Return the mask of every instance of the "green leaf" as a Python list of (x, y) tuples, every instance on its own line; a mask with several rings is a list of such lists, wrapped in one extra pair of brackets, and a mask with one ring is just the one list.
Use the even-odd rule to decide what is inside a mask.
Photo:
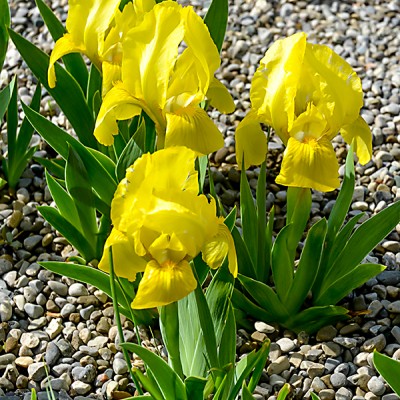
[(251, 393), (253, 393), (263, 373), (268, 358), (270, 346), (270, 341), (268, 338), (264, 343), (267, 348), (266, 351), (260, 352), (259, 357), (254, 366), (254, 369), (252, 375), (248, 384), (248, 388)]
[(193, 400), (202, 400), (204, 399), (203, 395), (205, 387), (207, 383), (207, 379), (201, 377), (189, 376), (189, 377), (185, 379), (185, 384), (187, 396), (188, 399)]
[(318, 271), (324, 241), (327, 227), (327, 223), (325, 219), (322, 219), (313, 225), (308, 234), (293, 281), (285, 304), (289, 314), (294, 315), (300, 310), (306, 297), (312, 286)]
[(315, 307), (311, 307), (304, 310), (287, 320), (282, 325), (292, 330), (297, 333), (302, 331), (306, 331), (310, 334), (314, 333), (324, 326), (337, 322), (337, 321), (349, 318), (348, 314), (348, 310), (342, 307), (329, 305), (330, 306)]
[(267, 233), (266, 229), (267, 225), (266, 208), (266, 162), (264, 161), (261, 166), (258, 178), (256, 193), (257, 213), (257, 232), (258, 246), (257, 265), (256, 272), (258, 280), (265, 283), (268, 278), (270, 266), (270, 252), (271, 248), (268, 242), (271, 239), (266, 237)]
[(354, 168), (353, 145), (351, 145), (346, 158), (345, 173), (344, 179), (339, 194), (329, 217), (328, 221), (327, 242), (329, 243), (333, 241), (337, 233), (341, 227), (344, 221), (349, 209), (351, 203), (354, 190), (355, 181)]
[(86, 93), (87, 103), (95, 119), (97, 116), (98, 111), (95, 98), (97, 93), (100, 95), (102, 88), (102, 77), (100, 72), (94, 64), (90, 65), (89, 79), (87, 84)]
[(311, 396), (311, 399), (314, 400), (320, 400), (319, 396), (312, 392), (310, 392)]
[(86, 169), (81, 159), (76, 151), (70, 146), (65, 172), (66, 187), (75, 204), (78, 215), (80, 219), (83, 230), (83, 234), (89, 243), (90, 243), (91, 249), (87, 249), (86, 252), (92, 252), (96, 255), (92, 258), (99, 260), (101, 258), (101, 254), (96, 254), (98, 226), (97, 227), (95, 200)]
[(240, 389), (245, 379), (247, 379), (251, 373), (258, 363), (260, 359), (264, 360), (268, 356), (270, 343), (271, 342), (267, 341), (262, 344), (260, 349), (256, 352), (252, 352), (238, 362), (235, 369), (236, 379), (235, 378), (236, 383), (230, 393), (228, 400), (234, 400), (239, 392)]
[(262, 320), (267, 322), (271, 322), (276, 320), (275, 315), (257, 305), (247, 298), (242, 292), (235, 288), (232, 295), (232, 301), (235, 308), (241, 310), (241, 311), (257, 320)]
[[(360, 264), (355, 268), (354, 268), (327, 287), (313, 303), (318, 306), (335, 304), (354, 290), (362, 285), (370, 279), (374, 277), (384, 270), (385, 266), (377, 264), (367, 263), (365, 264)], [(326, 285), (329, 284), (328, 278)]]
[(187, 400), (186, 389), (183, 382), (175, 371), (161, 358), (152, 352), (143, 347), (140, 346), (133, 343), (122, 343), (120, 346), (138, 355), (152, 371), (154, 378), (158, 385), (165, 399)]
[(8, 2), (7, 0), (0, 0), (0, 71), (2, 69), (6, 54), (8, 45), (8, 41), (9, 37), (7, 28), (10, 26), (10, 12)]
[(82, 144), (93, 148), (97, 148), (97, 142), (93, 135), (94, 127), (94, 120), (81, 88), (73, 76), (57, 64), (55, 67), (57, 78), (57, 85), (52, 89), (48, 86), (47, 77), (47, 73), (49, 62), (49, 56), (43, 52), (34, 45), (20, 35), (9, 29), (10, 36), (24, 60), (37, 78), (52, 96), (65, 114), (75, 131)]
[(66, 190), (46, 171), (46, 182), (53, 199), (57, 206), (59, 212), (61, 216), (67, 220), (83, 234), (83, 231), (81, 223), (75, 204), (74, 200)]
[(234, 226), (232, 230), (232, 236), (234, 240), (237, 256), (238, 266), (239, 272), (246, 276), (256, 279), (256, 275), (254, 267), (253, 262), (250, 257), (249, 252), (245, 243), (236, 226)]
[[(80, 85), (83, 91), (86, 89), (88, 82), (88, 73), (86, 65), (81, 55), (76, 53), (74, 54), (68, 54), (63, 57), (63, 61), (67, 69)], [(56, 41), (63, 36), (66, 31), (62, 23), (58, 19), (49, 7), (41, 0), (35, 0), (36, 4), (45, 23), (54, 41)]]
[[(109, 275), (99, 270), (89, 266), (64, 262), (59, 262), (47, 261), (45, 262), (39, 262), (40, 265), (49, 270), (62, 276), (66, 276), (75, 280), (89, 284), (94, 286), (110, 296), (111, 296), (111, 292)], [(125, 302), (124, 301), (125, 297), (119, 285), (116, 285), (116, 291), (120, 304), (120, 312), (128, 318), (130, 318), (130, 304)]]
[(203, 194), (203, 188), (207, 171), (208, 163), (208, 157), (207, 155), (197, 158), (196, 160), (198, 168), (197, 169), (199, 173), (198, 175), (199, 185), (200, 190), (198, 191)]
[(83, 145), (66, 132), (55, 125), (44, 117), (27, 106), (23, 104), (23, 109), (29, 121), (48, 144), (62, 157), (67, 160), (69, 152), (68, 146), (72, 147), (80, 157), (86, 168), (91, 185), (102, 200), (107, 204), (111, 204), (112, 199), (117, 186), (116, 181), (109, 171), (110, 165), (114, 172), (115, 166), (109, 158), (93, 149), (89, 149)]
[(290, 391), (290, 385), (287, 383), (286, 382), (280, 390), (278, 394), (277, 400), (285, 400), (288, 395), (289, 395)]
[(228, 17), (228, 0), (213, 0), (204, 18), (204, 21), (208, 28), (211, 36), (219, 52), (221, 51), (225, 35), (227, 25)]
[(117, 162), (115, 175), (116, 174), (118, 181), (120, 181), (125, 177), (126, 173), (126, 169), (129, 167), (143, 154), (140, 148), (137, 144), (135, 140), (136, 136), (145, 135), (146, 127), (143, 119), (134, 135), (132, 136), (123, 150)]
[(374, 351), (373, 356), (373, 362), (375, 367), (395, 393), (400, 396), (400, 382), (399, 378), (400, 374), (400, 361), (395, 360), (376, 351)]
[(234, 315), (233, 308), (229, 301), (229, 306), (225, 321), (225, 325), (223, 329), (220, 341), (219, 349), (218, 353), (219, 357), (220, 365), (233, 364), (235, 363), (236, 353), (236, 328), (235, 319)]
[(287, 238), (287, 251), (293, 262), (295, 256), (295, 252), (308, 221), (310, 214), (312, 199), (311, 192), (309, 188), (288, 187), (287, 194), (287, 219), (286, 225), (292, 224), (291, 232)]
[(86, 260), (91, 260), (96, 258), (96, 254), (95, 254), (91, 244), (88, 241), (76, 227), (70, 223), (70, 222), (60, 215), (59, 211), (52, 207), (48, 206), (41, 206), (37, 208), (44, 218), (70, 242), (79, 252)]
[(362, 224), (353, 234), (348, 241), (342, 252), (338, 255), (322, 285), (324, 288), (350, 271), (363, 260), (376, 245), (387, 236), (400, 221), (400, 202), (396, 202), (380, 212)]
[(258, 229), (257, 212), (254, 199), (253, 198), (248, 180), (244, 168), (242, 168), (240, 182), (240, 207), (243, 236), (243, 240), (248, 250), (253, 265), (256, 266), (256, 273), (257, 275), (258, 238)]
[[(146, 391), (152, 395), (150, 396), (156, 400), (165, 400), (158, 386), (153, 377), (153, 375), (149, 369), (147, 369), (147, 375), (145, 375), (137, 368), (133, 368), (132, 372), (137, 379), (141, 384)], [(134, 400), (137, 398), (135, 397), (134, 396)]]
[(59, 179), (64, 179), (65, 173), (64, 174), (65, 166), (65, 160), (63, 159), (50, 159), (39, 157), (33, 156), (33, 160), (41, 165), (49, 172), (54, 176)]
[(285, 320), (288, 316), (287, 310), (278, 297), (274, 290), (267, 285), (263, 283), (244, 276), (239, 273), (238, 278), (239, 280), (247, 291), (251, 296), (260, 306), (262, 308), (272, 316), (274, 321)]
[(177, 302), (176, 302), (160, 307), (159, 308), (159, 315), (160, 329), (166, 348), (168, 352), (168, 360), (169, 364), (178, 375), (179, 377), (183, 379), (183, 375), (182, 364), (180, 358), (179, 333), (179, 325), (178, 306)]
[(246, 385), (244, 380), (242, 387), (241, 395), (242, 400), (253, 400), (255, 399), (252, 394), (251, 392)]
[(0, 93), (0, 124), (7, 110), (12, 94), (14, 90), (14, 85), (16, 85), (15, 80), (15, 76), (11, 81)]
[(271, 265), (272, 273), (276, 291), (279, 298), (282, 303), (285, 303), (287, 299), (289, 291), (293, 281), (293, 248), (291, 248), (289, 242), (291, 237), (293, 239), (292, 230), (296, 228), (292, 224), (284, 227), (279, 233), (272, 247), (271, 257), (272, 255)]

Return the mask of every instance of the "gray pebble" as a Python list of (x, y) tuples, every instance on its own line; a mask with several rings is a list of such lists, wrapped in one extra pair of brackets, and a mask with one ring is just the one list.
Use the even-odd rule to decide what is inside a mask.
[(115, 358), (113, 362), (113, 369), (116, 374), (120, 374), (121, 375), (126, 373), (127, 371), (128, 373), (128, 367), (124, 359), (119, 358)]
[(33, 304), (31, 303), (26, 303), (24, 306), (24, 310), (28, 316), (32, 318), (32, 319), (36, 319), (40, 317), (44, 314), (44, 310), (42, 306)]

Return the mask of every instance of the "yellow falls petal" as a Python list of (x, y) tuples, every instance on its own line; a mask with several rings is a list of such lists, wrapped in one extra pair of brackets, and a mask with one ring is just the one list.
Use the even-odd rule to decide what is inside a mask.
[(267, 139), (265, 134), (262, 130), (260, 124), (256, 119), (254, 114), (250, 112), (239, 124), (235, 131), (236, 151), (236, 157), (239, 169), (242, 169), (243, 159), (244, 156), (244, 168), (246, 169), (251, 165), (259, 165), (264, 161), (265, 161), (268, 148)]
[(252, 108), (257, 112), (261, 122), (274, 127), (275, 131), (281, 138), (284, 143), (287, 141), (286, 133), (291, 129), (294, 117), (294, 100), (299, 82), (306, 46), (306, 33), (300, 32), (287, 38), (276, 41), (267, 51), (264, 57), (260, 62), (260, 66), (257, 70), (253, 78), (250, 93)]
[(117, 83), (105, 96), (98, 115), (94, 132), (94, 135), (99, 142), (104, 145), (109, 146), (113, 144), (114, 140), (113, 136), (118, 134), (118, 126), (116, 120), (122, 120), (132, 118), (132, 117), (141, 113), (141, 108), (136, 98), (135, 98), (127, 91), (122, 83)]
[(114, 271), (117, 276), (129, 279), (130, 281), (134, 281), (136, 277), (136, 273), (144, 271), (147, 263), (145, 259), (136, 254), (127, 236), (114, 228), (108, 238), (105, 244), (103, 255), (99, 263), (98, 268), (108, 273), (110, 271), (109, 256), (109, 250), (112, 245), (113, 257)]
[(371, 131), (368, 125), (360, 115), (352, 124), (344, 126), (340, 131), (340, 132), (344, 139), (348, 144), (354, 143), (354, 150), (358, 157), (360, 164), (364, 165), (369, 162), (372, 156), (372, 138)]
[(238, 268), (237, 259), (235, 247), (233, 239), (231, 233), (227, 227), (223, 222), (223, 219), (220, 219), (220, 223), (218, 228), (218, 234), (213, 237), (203, 246), (202, 253), (202, 257), (205, 262), (213, 269), (219, 268), (222, 264), (226, 256), (228, 256), (229, 269), (233, 276), (237, 278)]
[(103, 62), (102, 65), (102, 73), (103, 77), (102, 86), (102, 94), (103, 98), (113, 87), (113, 84), (121, 80), (121, 65), (116, 64), (109, 62)]
[(235, 111), (235, 105), (231, 95), (225, 86), (217, 79), (214, 76), (210, 84), (209, 88), (207, 92), (207, 97), (211, 105), (223, 113), (231, 113)]
[(172, 235), (168, 234), (161, 234), (157, 239), (153, 241), (148, 250), (151, 256), (161, 265), (169, 261), (173, 262), (177, 264), (184, 259), (187, 253), (187, 250), (174, 232), (173, 231)]
[(183, 261), (178, 264), (171, 263), (160, 266), (155, 260), (151, 260), (147, 265), (136, 295), (132, 303), (132, 308), (139, 309), (151, 308), (166, 305), (182, 299), (196, 288), (197, 283), (190, 266), (187, 261)]
[(56, 78), (54, 65), (56, 61), (63, 57), (64, 55), (76, 52), (85, 52), (85, 47), (83, 42), (74, 42), (72, 35), (67, 33), (57, 41), (53, 50), (52, 51), (50, 58), (48, 72), (48, 81), (50, 88), (54, 88), (56, 84)]
[(329, 139), (325, 135), (317, 140), (313, 137), (306, 138), (301, 142), (292, 137), (288, 141), (287, 146), (285, 150), (280, 173), (276, 179), (276, 183), (287, 186), (311, 188), (321, 191), (331, 191), (339, 187), (338, 171), (339, 167), (335, 152)]
[(196, 106), (191, 106), (181, 109), (175, 113), (166, 113), (167, 127), (165, 143), (165, 147), (178, 146), (185, 146), (202, 155), (211, 153), (219, 149), (224, 146), (224, 141), (221, 133), (204, 110)]

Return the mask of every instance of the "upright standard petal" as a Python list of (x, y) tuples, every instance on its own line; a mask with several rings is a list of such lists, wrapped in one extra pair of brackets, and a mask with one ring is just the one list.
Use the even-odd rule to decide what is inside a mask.
[(114, 270), (116, 275), (127, 279), (131, 281), (134, 281), (136, 277), (136, 273), (144, 271), (147, 263), (145, 259), (137, 255), (127, 236), (121, 232), (114, 228), (108, 238), (105, 245), (103, 255), (99, 263), (98, 268), (106, 272), (110, 272), (109, 253), (110, 248), (112, 245), (113, 260)]
[(167, 127), (165, 143), (165, 147), (178, 146), (186, 146), (193, 150), (197, 153), (203, 155), (211, 153), (219, 149), (224, 146), (224, 141), (221, 133), (204, 110), (197, 106), (189, 106), (179, 110), (175, 113), (166, 113)]
[(179, 300), (185, 297), (196, 288), (197, 283), (190, 266), (188, 262), (184, 260), (177, 264), (171, 262), (160, 265), (153, 259), (147, 265), (136, 295), (132, 303), (132, 308), (139, 309), (152, 308), (169, 304)]
[(339, 187), (338, 171), (339, 167), (335, 152), (329, 139), (325, 135), (319, 139), (312, 137), (307, 137), (301, 142), (291, 136), (288, 142), (285, 150), (280, 173), (276, 179), (276, 182), (281, 185), (298, 187), (311, 188), (321, 191), (331, 191)]
[(250, 112), (239, 124), (235, 131), (236, 153), (236, 157), (239, 169), (241, 169), (244, 163), (244, 169), (246, 169), (251, 165), (258, 165), (265, 161), (268, 148), (267, 138), (260, 125), (256, 117), (255, 113)]
[(306, 47), (306, 33), (300, 32), (287, 38), (276, 41), (268, 50), (263, 58), (260, 62), (260, 66), (257, 70), (253, 78), (250, 93), (252, 108), (256, 110), (261, 122), (273, 126), (276, 132), (285, 144), (288, 138), (287, 133), (291, 128), (294, 118), (294, 100), (298, 85)]
[(364, 165), (369, 162), (372, 156), (372, 138), (371, 131), (368, 125), (360, 115), (352, 124), (343, 127), (340, 132), (344, 139), (348, 144), (354, 143), (354, 150), (356, 153), (361, 164)]

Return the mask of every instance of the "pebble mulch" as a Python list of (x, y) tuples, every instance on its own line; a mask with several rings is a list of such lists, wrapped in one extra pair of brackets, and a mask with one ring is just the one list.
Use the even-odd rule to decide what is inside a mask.
[[(65, 240), (47, 224), (36, 210), (36, 205), (53, 204), (40, 165), (32, 162), (23, 174), (15, 197), (11, 198), (6, 191), (0, 192), (0, 229), (3, 240), (0, 250), (0, 400), (30, 399), (29, 388), (36, 388), (39, 399), (46, 399), (45, 386), (50, 382), (58, 399), (113, 398), (117, 391), (135, 393), (118, 342), (111, 300), (98, 289), (53, 274), (41, 268), (37, 262), (45, 260), (60, 260), (75, 253)], [(235, 167), (234, 128), (249, 108), (250, 81), (260, 59), (273, 41), (301, 30), (308, 33), (310, 41), (327, 44), (350, 63), (362, 79), (366, 103), (361, 113), (373, 132), (374, 156), (366, 166), (356, 166), (357, 180), (351, 210), (351, 216), (364, 211), (367, 218), (400, 198), (400, 0), (321, 1), (231, 0), (228, 32), (222, 53), (223, 62), (219, 75), (234, 97), (237, 109), (233, 115), (222, 115), (212, 110), (211, 115), (225, 135), (225, 147), (213, 156), (213, 173), (217, 190), (226, 208), (238, 203), (239, 175)], [(400, 360), (400, 224), (367, 258), (387, 265), (387, 270), (347, 297), (344, 302), (356, 315), (352, 320), (323, 328), (316, 335), (296, 334), (262, 322), (256, 322), (253, 331), (237, 330), (237, 352), (239, 357), (255, 348), (268, 336), (272, 341), (269, 361), (255, 393), (256, 400), (275, 399), (276, 393), (285, 382), (290, 383), (294, 399), (310, 398), (310, 390), (317, 392), (322, 400), (391, 400), (398, 399), (372, 366), (371, 355), (374, 348)], [(11, 0), (13, 28), (49, 53), (53, 45), (33, 1)], [(14, 76), (18, 77), (20, 99), (29, 104), (35, 81), (11, 43), (4, 68), (0, 75), (0, 89)], [(274, 183), (283, 147), (277, 138), (272, 139), (269, 156), (268, 205), (275, 204), (277, 216), (275, 228), (279, 230), (284, 220), (286, 191)], [(313, 196), (312, 220), (329, 215), (335, 195), (315, 192)], [(62, 127), (68, 125), (52, 99), (43, 91), (41, 112)], [(145, 345), (165, 355), (158, 331), (151, 333), (143, 329), (139, 332)], [(54, 0), (50, 5), (65, 21), (67, 10), (66, 0)], [(333, 143), (342, 166), (346, 155), (346, 146), (338, 137)], [(32, 141), (40, 146), (36, 156), (49, 157), (51, 150), (35, 135)], [(134, 341), (133, 326), (129, 321), (124, 321), (126, 341)], [(3, 154), (6, 150), (6, 130), (4, 124), (1, 128), (0, 145)], [(249, 184), (254, 187), (258, 173), (258, 168), (248, 171)], [(204, 2), (194, 1), (200, 14), (204, 14)], [(135, 365), (140, 366), (142, 360), (134, 359)]]

